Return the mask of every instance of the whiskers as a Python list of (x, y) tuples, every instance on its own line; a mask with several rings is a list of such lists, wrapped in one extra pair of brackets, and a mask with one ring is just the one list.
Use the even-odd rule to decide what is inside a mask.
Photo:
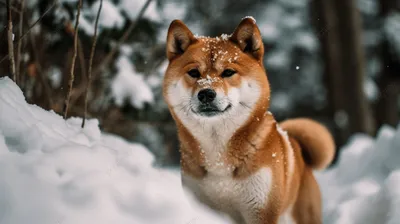
[(250, 110), (252, 110), (252, 108), (250, 106), (243, 102), (239, 102), (240, 105)]
[(180, 99), (180, 103), (171, 106), (177, 113), (184, 113), (186, 117), (187, 116), (188, 116), (193, 106), (192, 102), (191, 101), (191, 97), (181, 97)]

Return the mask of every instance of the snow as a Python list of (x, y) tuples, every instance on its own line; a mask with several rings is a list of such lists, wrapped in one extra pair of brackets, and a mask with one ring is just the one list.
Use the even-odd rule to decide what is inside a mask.
[(323, 199), (324, 223), (329, 224), (374, 224), (378, 223), (387, 224), (396, 224), (400, 218), (400, 180), (400, 124), (395, 131), (395, 129), (386, 125), (381, 128), (376, 139), (360, 134), (353, 136), (350, 141), (344, 148), (341, 154), (338, 164), (330, 170), (321, 173), (315, 172), (322, 191)]
[(153, 167), (154, 157), (144, 146), (134, 143), (129, 143), (119, 137), (103, 133), (99, 129), (97, 120), (88, 120), (84, 129), (80, 128), (81, 118), (71, 118), (65, 121), (62, 117), (50, 111), (46, 111), (34, 105), (27, 104), (21, 91), (8, 77), (0, 78), (0, 224), (7, 224), (80, 224), (93, 223), (100, 224), (119, 223), (134, 224), (199, 223), (226, 224), (230, 222), (197, 203), (189, 193), (186, 197), (181, 185), (180, 175), (177, 170)]
[(294, 38), (294, 44), (297, 46), (299, 46), (311, 52), (318, 50), (318, 43), (319, 43), (315, 36), (316, 35), (313, 35), (308, 32), (299, 32), (296, 34), (296, 38)]
[(300, 0), (296, 1), (288, 0), (278, 0), (278, 2), (280, 2), (288, 7), (299, 8), (306, 7), (309, 2), (309, 0)]
[[(130, 19), (134, 21), (137, 17), (140, 11), (143, 7), (147, 1), (148, 0), (121, 0), (119, 6), (120, 10), (126, 14)], [(156, 1), (152, 1), (149, 5), (143, 16), (145, 18), (147, 18), (154, 21), (160, 21), (161, 18), (157, 9), (157, 3)]]
[[(140, 11), (145, 4), (146, 0), (122, 0), (118, 2), (118, 4), (113, 3), (113, 1), (109, 0), (104, 0), (101, 12), (99, 19), (99, 30), (100, 34), (103, 29), (110, 29), (114, 28), (121, 29), (125, 24), (128, 20), (123, 16), (126, 15), (131, 21), (135, 21)], [(94, 33), (95, 18), (96, 18), (98, 12), (100, 1), (98, 0), (92, 4), (89, 10), (83, 10), (82, 16), (80, 24), (80, 28), (88, 35), (93, 35)], [(156, 1), (152, 1), (145, 12), (143, 17), (154, 21), (161, 21), (161, 14), (166, 13), (167, 10), (174, 6), (169, 4), (165, 7), (170, 7), (163, 11), (157, 9)], [(181, 8), (179, 13), (183, 14), (185, 9), (186, 8)]]
[(75, 3), (79, 0), (61, 0), (61, 3)]
[(299, 15), (299, 13), (295, 13), (297, 14), (292, 14), (292, 16), (290, 16), (282, 18), (282, 26), (288, 29), (294, 30), (297, 29), (301, 28), (302, 24), (303, 26), (303, 21), (300, 19), (298, 18), (302, 15)]
[[(99, 19), (98, 29), (101, 34), (102, 29), (122, 28), (125, 22), (125, 20), (117, 6), (108, 0), (104, 0), (103, 3)], [(83, 10), (82, 15), (79, 26), (86, 34), (91, 36), (94, 34), (95, 20), (99, 9), (100, 1), (96, 1), (88, 10)]]
[[(65, 121), (62, 117), (51, 111), (46, 111), (37, 106), (28, 104), (21, 91), (10, 78), (6, 77), (0, 79), (0, 224), (28, 223), (33, 224), (79, 224), (90, 223), (105, 224), (112, 223), (147, 224), (192, 223), (231, 224), (228, 219), (218, 215), (196, 202), (191, 194), (186, 194), (181, 185), (179, 172), (175, 169), (154, 167), (154, 156), (142, 145), (135, 143), (129, 143), (119, 137), (101, 132), (96, 119), (88, 120), (84, 129), (80, 128), (81, 118), (71, 118)], [(363, 134), (355, 134), (342, 150), (337, 165), (328, 170), (315, 173), (322, 192), (323, 202), (324, 224), (396, 224), (400, 218), (400, 126), (396, 129), (388, 126), (382, 126), (376, 139)]]
[(365, 77), (375, 78), (379, 75), (379, 71), (381, 71), (382, 67), (382, 62), (379, 57), (374, 57), (370, 59), (369, 60), (369, 61), (367, 65), (366, 64), (366, 68), (367, 76)]
[(93, 35), (94, 33), (94, 22), (93, 24), (83, 16), (80, 19), (79, 25), (79, 29), (81, 30), (88, 35)]
[(270, 56), (265, 59), (265, 62), (269, 69), (270, 68), (274, 68), (276, 69), (285, 68), (289, 62), (289, 58), (288, 52), (287, 52), (283, 50), (274, 50), (270, 52)]
[(60, 69), (56, 67), (52, 66), (54, 67), (50, 67), (47, 72), (48, 74), (49, 79), (52, 87), (55, 88), (55, 89), (60, 87), (61, 86), (62, 78), (62, 73)]
[(396, 54), (397, 58), (400, 58), (400, 34), (399, 36), (400, 30), (400, 13), (396, 12), (394, 12), (387, 16), (384, 22), (384, 31), (387, 38), (392, 47), (392, 48)]
[[(363, 45), (367, 50), (368, 52), (368, 48), (375, 47), (381, 42), (383, 38), (382, 32), (380, 29), (379, 31), (372, 29), (368, 29), (370, 30), (364, 30), (363, 33)], [(374, 55), (375, 57), (378, 55)]]
[(125, 104), (125, 100), (129, 100), (129, 103), (134, 107), (140, 109), (144, 107), (145, 103), (152, 103), (154, 99), (154, 95), (149, 86), (145, 81), (142, 74), (137, 73), (128, 57), (122, 54), (117, 60), (116, 64), (118, 71), (111, 84), (112, 95), (115, 102), (119, 107)]
[[(116, 27), (117, 28), (121, 28), (124, 24), (125, 21), (116, 5), (115, 6), (112, 2), (105, 0), (107, 1), (103, 1), (103, 4), (101, 12), (99, 19), (99, 27), (106, 28), (112, 28)], [(92, 5), (91, 10), (90, 10), (93, 17), (94, 19), (97, 14), (99, 9), (99, 6), (100, 2), (98, 1)], [(92, 30), (94, 26), (94, 22), (92, 28)]]
[(29, 0), (31, 1), (26, 1), (25, 5), (26, 4), (25, 6), (28, 8), (30, 8), (37, 5), (38, 1), (39, 0)]
[(373, 0), (357, 0), (356, 2), (359, 9), (363, 14), (374, 15), (372, 16), (378, 15), (379, 11), (379, 7), (378, 3), (380, 2)]
[(220, 37), (223, 41), (225, 41), (230, 40), (228, 39), (232, 36), (229, 34), (221, 34)]
[(163, 61), (157, 70), (157, 72), (150, 74), (146, 81), (152, 89), (160, 89), (160, 86), (162, 86), (164, 75), (169, 63), (169, 62), (167, 59)]
[(132, 46), (127, 44), (122, 44), (119, 49), (122, 54), (127, 56), (131, 56), (134, 50)]
[[(133, 22), (137, 17), (140, 11), (147, 1), (148, 0), (122, 0), (118, 1), (118, 6), (115, 5), (112, 0), (103, 0), (103, 4), (102, 15), (104, 13), (104, 17), (100, 18), (99, 25), (106, 27), (111, 27), (117, 25), (118, 27), (123, 25), (123, 19), (121, 13), (125, 13)], [(156, 1), (152, 1), (149, 5), (143, 16), (144, 17), (155, 21), (159, 21), (160, 17), (159, 13), (157, 9), (157, 5)], [(97, 0), (92, 6), (91, 10), (92, 15), (96, 15), (98, 10), (100, 0)], [(75, 3), (78, 0), (62, 0), (61, 2)]]
[[(278, 117), (282, 118), (290, 116), (298, 116), (295, 108), (302, 107), (312, 108), (319, 110), (326, 106), (326, 93), (321, 74), (323, 74), (323, 61), (320, 56), (320, 49), (318, 37), (328, 31), (327, 29), (315, 30), (309, 22), (311, 13), (306, 5), (310, 2), (306, 0), (293, 1), (291, 0), (276, 0), (260, 4), (254, 8), (252, 13), (256, 16), (257, 22), (264, 40), (268, 47), (265, 53), (264, 61), (269, 74), (269, 79), (271, 86), (275, 86), (275, 91), (287, 93), (285, 98), (289, 98), (291, 103), (289, 107), (276, 101), (271, 106), (271, 110), (275, 112), (279, 111)], [(301, 69), (295, 70), (296, 65)]]
[(368, 100), (372, 102), (376, 101), (378, 99), (379, 93), (379, 89), (376, 83), (370, 78), (366, 78), (366, 80), (364, 82), (364, 87), (363, 85), (365, 95), (366, 95)]
[(252, 16), (244, 16), (246, 17), (242, 18), (242, 20), (246, 19), (250, 19), (253, 20), (254, 23), (256, 23), (256, 19)]
[(278, 123), (277, 125), (276, 123), (276, 127), (278, 132), (286, 141), (286, 142), (290, 143), (289, 141), (289, 137), (287, 131), (283, 130)]
[(201, 86), (210, 87), (213, 83), (218, 82), (222, 82), (222, 80), (220, 78), (216, 77), (211, 77), (208, 75), (207, 74), (206, 78), (204, 78), (197, 80), (197, 83)]
[(258, 23), (257, 24), (264, 38), (266, 38), (266, 41), (275, 43), (281, 36), (282, 38), (282, 26), (280, 25), (281, 21), (279, 18), (284, 18), (282, 17), (286, 16), (284, 11), (280, 5), (276, 3), (268, 3), (268, 4), (261, 6), (261, 13), (258, 19)]
[(338, 110), (340, 111), (336, 111), (334, 115), (334, 121), (337, 126), (341, 128), (345, 128), (349, 123), (349, 116), (346, 111), (342, 110)]
[(171, 21), (175, 19), (183, 19), (187, 12), (187, 3), (185, 2), (176, 2), (173, 1), (169, 2), (165, 2), (162, 9), (162, 16), (165, 21)]
[(288, 95), (287, 93), (280, 91), (279, 92), (275, 92), (272, 96), (271, 104), (271, 108), (272, 106), (276, 112), (283, 113), (289, 108), (291, 107), (291, 99)]
[(280, 35), (279, 30), (276, 25), (266, 20), (263, 20), (258, 23), (258, 26), (260, 30), (263, 37), (267, 43), (275, 41)]

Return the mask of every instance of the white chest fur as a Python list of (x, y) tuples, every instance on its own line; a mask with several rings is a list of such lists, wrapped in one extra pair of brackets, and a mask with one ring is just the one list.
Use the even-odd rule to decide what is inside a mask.
[(268, 200), (268, 196), (272, 183), (272, 173), (270, 168), (261, 168), (260, 170), (244, 180), (239, 180), (235, 179), (231, 176), (225, 175), (222, 176), (213, 174), (209, 174), (204, 178), (200, 180), (183, 175), (182, 177), (184, 186), (188, 188), (203, 202), (214, 208), (231, 215), (238, 222), (244, 221), (247, 223), (257, 223), (257, 220), (254, 220), (254, 212), (265, 207)]
[(230, 89), (226, 95), (221, 90), (217, 90), (217, 101), (222, 104), (228, 102), (231, 104), (231, 109), (218, 116), (210, 117), (203, 117), (192, 112), (192, 107), (198, 103), (196, 94), (193, 95), (192, 91), (186, 88), (182, 80), (177, 80), (177, 82), (167, 88), (169, 103), (177, 117), (197, 141), (205, 160), (205, 167), (207, 171), (207, 175), (201, 179), (195, 179), (182, 174), (183, 184), (189, 189), (203, 202), (214, 208), (230, 214), (238, 223), (244, 223), (258, 224), (257, 218), (258, 216), (253, 213), (265, 207), (272, 184), (272, 172), (270, 168), (263, 168), (249, 177), (243, 180), (237, 180), (232, 177), (234, 167), (233, 167), (225, 161), (228, 142), (238, 128), (242, 126), (250, 117), (254, 107), (260, 96), (260, 88), (257, 82), (250, 80), (242, 79), (242, 83), (240, 87)]

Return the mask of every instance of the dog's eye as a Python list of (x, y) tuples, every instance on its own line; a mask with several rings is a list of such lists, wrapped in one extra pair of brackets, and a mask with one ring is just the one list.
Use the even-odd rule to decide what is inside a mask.
[(226, 70), (225, 69), (221, 75), (221, 76), (225, 78), (226, 77), (231, 77), (232, 76), (237, 72), (231, 69), (227, 69)]
[(198, 69), (190, 69), (192, 70), (188, 71), (188, 75), (192, 77), (193, 78), (200, 78), (201, 75)]

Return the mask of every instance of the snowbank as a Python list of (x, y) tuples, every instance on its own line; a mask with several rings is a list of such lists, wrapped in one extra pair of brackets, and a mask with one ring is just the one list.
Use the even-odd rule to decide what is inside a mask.
[(21, 91), (9, 78), (1, 78), (0, 83), (0, 224), (85, 224), (89, 223), (104, 224), (116, 223), (121, 224), (176, 224), (213, 223), (217, 224), (230, 223), (193, 201), (187, 201), (181, 188), (179, 172), (165, 169), (159, 169), (152, 166), (154, 159), (153, 155), (141, 145), (126, 142), (118, 137), (99, 132), (98, 120), (89, 120), (84, 129), (80, 128), (81, 119), (73, 118), (64, 121), (61, 116), (32, 105), (27, 104)]
[[(229, 220), (221, 217), (195, 202), (192, 197), (185, 197), (180, 182), (179, 172), (175, 170), (161, 169), (152, 166), (154, 158), (143, 145), (126, 142), (120, 138), (100, 132), (97, 120), (89, 120), (84, 129), (80, 128), (81, 119), (73, 118), (66, 121), (53, 112), (46, 111), (34, 105), (27, 104), (20, 89), (8, 78), (1, 78), (0, 83), (0, 224), (84, 224), (88, 223), (105, 224), (115, 223), (144, 224), (230, 224)], [(382, 127), (376, 140), (363, 135), (355, 135), (344, 149), (339, 162), (336, 167), (327, 171), (316, 173), (323, 194), (324, 224), (397, 224), (400, 218), (400, 125), (396, 130), (386, 126)]]
[(329, 224), (396, 224), (400, 223), (400, 124), (397, 130), (387, 126), (383, 126), (380, 130), (376, 140), (364, 135), (355, 135), (344, 148), (337, 166), (332, 169), (322, 173), (317, 173), (317, 176), (323, 196), (324, 214), (324, 223)]

